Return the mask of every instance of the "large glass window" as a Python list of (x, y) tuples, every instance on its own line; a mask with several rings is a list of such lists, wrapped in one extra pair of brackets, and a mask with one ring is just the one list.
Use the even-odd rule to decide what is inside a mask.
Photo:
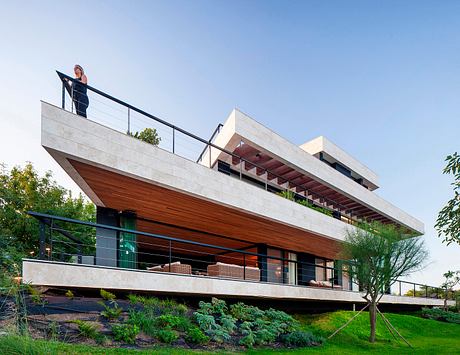
[[(279, 259), (283, 257), (283, 253), (280, 249), (267, 248), (267, 282), (282, 283), (283, 281), (283, 261)], [(277, 259), (272, 259), (272, 257), (279, 258)]]

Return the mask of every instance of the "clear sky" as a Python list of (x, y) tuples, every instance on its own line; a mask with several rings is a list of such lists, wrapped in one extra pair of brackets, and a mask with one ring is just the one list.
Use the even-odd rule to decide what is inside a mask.
[(433, 228), (437, 213), (452, 194), (449, 177), (441, 175), (445, 156), (460, 149), (460, 1), (162, 1), (44, 1), (24, 2), (2, 1), (0, 16), (0, 160), (10, 166), (31, 161), (41, 172), (52, 170), (59, 183), (75, 191), (79, 190), (40, 145), (40, 99), (60, 105), (60, 84), (54, 70), (71, 73), (74, 64), (79, 63), (85, 68), (90, 84), (203, 137), (208, 137), (217, 124), (224, 121), (233, 108), (237, 107), (292, 142), (299, 144), (323, 134), (379, 174), (381, 185), (378, 194), (424, 222), (426, 227), (425, 239), (431, 254), (431, 264), (413, 279), (438, 285), (442, 274), (449, 269), (460, 269), (460, 245), (442, 245)]

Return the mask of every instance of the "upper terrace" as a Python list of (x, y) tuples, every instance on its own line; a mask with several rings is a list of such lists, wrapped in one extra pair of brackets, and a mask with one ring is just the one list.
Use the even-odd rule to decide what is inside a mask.
[[(302, 222), (305, 217), (318, 220), (321, 225), (323, 217), (332, 218), (300, 207), (289, 201), (281, 201), (253, 191), (256, 186), (270, 192), (293, 191), (297, 200), (307, 200), (313, 205), (329, 211), (335, 220), (351, 224), (365, 220), (375, 220), (385, 223), (393, 223), (405, 227), (409, 234), (423, 234), (423, 224), (419, 221), (341, 173), (322, 162), (309, 152), (305, 145), (298, 147), (237, 110), (233, 111), (223, 126), (219, 125), (210, 139), (206, 140), (94, 88), (88, 86), (91, 102), (89, 121), (73, 115), (58, 117), (55, 107), (43, 104), (42, 144), (55, 158), (96, 204), (105, 204), (75, 166), (79, 162), (103, 165), (112, 171), (149, 180), (154, 177), (155, 183), (223, 204), (276, 220), (297, 228), (311, 230), (311, 223)], [(157, 162), (160, 157), (168, 166), (157, 164), (155, 171), (136, 174), (133, 164), (121, 164), (117, 170), (115, 163), (136, 151), (152, 155), (155, 150)], [(160, 150), (150, 147), (125, 135), (126, 132), (139, 131), (146, 127), (156, 128), (161, 137)], [(320, 227), (313, 231), (321, 235), (339, 239), (338, 234), (343, 234), (343, 226), (330, 220), (325, 223), (331, 225), (327, 231)], [(251, 186), (235, 185), (233, 179), (218, 177), (192, 165), (190, 161), (198, 161), (201, 165), (237, 178)], [(376, 176), (360, 167), (357, 161), (351, 161), (353, 169), (367, 178), (369, 185), (376, 186)], [(257, 209), (255, 205), (262, 203), (266, 206), (272, 200), (283, 207), (281, 215), (273, 211)], [(73, 103), (65, 100), (65, 85), (63, 80), (62, 108), (73, 112)], [(287, 208), (296, 212), (294, 218), (288, 218), (284, 206), (287, 202)], [(129, 148), (122, 156), (113, 148), (123, 146)], [(202, 186), (204, 174), (210, 178), (209, 184)], [(169, 176), (163, 175), (171, 173), (172, 166), (176, 171)], [(88, 156), (90, 146), (95, 151)], [(104, 127), (91, 123), (100, 122)], [(187, 158), (186, 162), (175, 157)], [(130, 157), (131, 163), (135, 161), (135, 157)], [(76, 143), (69, 147), (70, 140)], [(174, 153), (174, 158), (165, 153)], [(324, 152), (330, 154), (332, 150), (328, 149)], [(103, 159), (104, 153), (110, 161)], [(67, 76), (59, 73), (61, 79)], [(254, 200), (260, 196), (260, 202)], [(116, 134), (113, 129), (123, 134)]]

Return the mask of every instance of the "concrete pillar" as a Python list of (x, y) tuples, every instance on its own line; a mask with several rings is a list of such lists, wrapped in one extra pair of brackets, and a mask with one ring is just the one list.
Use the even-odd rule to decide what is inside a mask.
[[(96, 230), (96, 265), (116, 267), (118, 266), (118, 232), (113, 230), (97, 227)], [(118, 219), (118, 211), (111, 209), (97, 206), (96, 219), (96, 223), (118, 227), (119, 224)]]

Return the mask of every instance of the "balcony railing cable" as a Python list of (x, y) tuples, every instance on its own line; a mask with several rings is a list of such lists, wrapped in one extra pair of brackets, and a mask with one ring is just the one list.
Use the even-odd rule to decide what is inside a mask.
[[(84, 259), (88, 256), (97, 261), (97, 265), (109, 263), (118, 266), (118, 257), (108, 257), (106, 253), (102, 253), (102, 257), (96, 255), (96, 248), (101, 251), (111, 251), (117, 255), (126, 251), (119, 245), (114, 248), (107, 247), (104, 243), (96, 244), (87, 237), (86, 242), (80, 236), (90, 235), (100, 242), (106, 237), (97, 233), (97, 229), (114, 231), (118, 235), (125, 233), (143, 237), (142, 241), (135, 241), (136, 247), (135, 256), (137, 261), (133, 263), (129, 269), (144, 269), (161, 264), (169, 265), (169, 271), (176, 261), (184, 262), (190, 267), (189, 271), (199, 276), (210, 276), (208, 268), (216, 265), (221, 259), (225, 264), (238, 265), (242, 270), (241, 279), (256, 282), (274, 282), (296, 286), (313, 286), (305, 277), (322, 282), (317, 287), (328, 287), (334, 290), (341, 290), (352, 291), (354, 287), (349, 282), (349, 278), (343, 278), (347, 268), (341, 268), (273, 256), (252, 251), (232, 248), (146, 232), (73, 219), (34, 212), (28, 212), (31, 216), (37, 219), (39, 223), (39, 250), (38, 259), (68, 262), (75, 256), (75, 263), (82, 264)], [(402, 286), (408, 286), (406, 294), (412, 292), (412, 297), (438, 298), (447, 291), (439, 288), (402, 280), (396, 280), (394, 284), (400, 288), (391, 294), (403, 296)], [(258, 276), (251, 275), (255, 268), (260, 271)], [(341, 261), (340, 265), (347, 265), (348, 261)], [(48, 227), (49, 234), (45, 233)], [(302, 279), (301, 275), (307, 275)], [(58, 238), (55, 234), (62, 236)]]
[[(202, 144), (204, 148), (199, 155), (197, 160), (193, 159), (193, 161), (200, 162), (204, 166), (203, 158), (207, 150), (209, 155), (209, 168), (213, 168), (214, 164), (212, 158), (213, 149), (217, 150), (219, 155), (223, 154), (238, 162), (240, 166), (240, 179), (244, 178), (242, 164), (255, 168), (264, 173), (260, 174), (265, 176), (265, 189), (268, 190), (268, 180), (274, 180), (283, 181), (283, 184), (277, 185), (280, 189), (293, 192), (296, 196), (310, 200), (315, 204), (328, 210), (338, 212), (345, 217), (347, 222), (353, 224), (362, 222), (365, 218), (360, 218), (360, 213), (355, 212), (355, 209), (345, 206), (340, 203), (302, 185), (294, 182), (259, 164), (241, 156), (224, 148), (220, 147), (213, 143), (214, 139), (222, 127), (221, 123), (218, 125), (209, 140), (204, 139), (164, 120), (89, 85), (86, 85), (88, 91), (126, 108), (126, 111), (118, 110), (116, 111), (126, 114), (126, 128), (125, 132), (131, 132), (134, 118), (132, 114), (136, 113), (154, 122), (171, 130), (172, 134), (171, 142), (172, 146), (170, 150), (173, 154), (178, 154), (177, 144), (178, 138), (177, 134), (179, 133), (198, 144)], [(74, 100), (72, 86), (68, 83), (72, 83), (77, 80), (58, 71), (56, 71), (62, 83), (62, 108), (66, 110), (66, 92), (71, 96), (71, 111), (73, 111), (73, 106)], [(111, 117), (123, 122), (123, 119), (107, 113)], [(188, 151), (194, 150), (189, 146), (182, 148)], [(95, 99), (92, 95), (91, 102)], [(282, 187), (285, 183), (288, 187)], [(303, 192), (303, 195), (296, 192)], [(100, 112), (104, 112), (103, 111), (95, 109)]]

